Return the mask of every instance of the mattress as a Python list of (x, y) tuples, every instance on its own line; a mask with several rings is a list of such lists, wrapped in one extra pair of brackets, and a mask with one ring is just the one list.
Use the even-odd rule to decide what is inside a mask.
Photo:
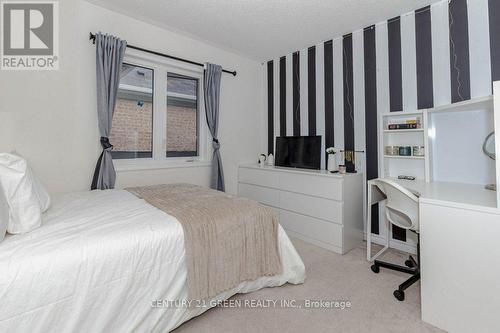
[(0, 245), (0, 332), (167, 332), (214, 306), (217, 301), (226, 299), (237, 293), (246, 293), (266, 287), (274, 287), (289, 283), (302, 283), (306, 277), (303, 263), (283, 229), (279, 228), (279, 245), (283, 268), (282, 274), (244, 282), (233, 289), (220, 294), (213, 299), (197, 306), (188, 307), (181, 301), (187, 299), (186, 271), (183, 230), (178, 220), (123, 190), (108, 190), (68, 194), (54, 199), (52, 207), (43, 217), (43, 226), (34, 231), (24, 235), (8, 235)]

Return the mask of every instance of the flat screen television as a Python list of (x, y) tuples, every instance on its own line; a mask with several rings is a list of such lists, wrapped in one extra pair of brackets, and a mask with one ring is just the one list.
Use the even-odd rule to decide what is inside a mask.
[(276, 137), (276, 148), (275, 165), (277, 166), (298, 168), (311, 169), (321, 169), (321, 136), (287, 136), (285, 137)]

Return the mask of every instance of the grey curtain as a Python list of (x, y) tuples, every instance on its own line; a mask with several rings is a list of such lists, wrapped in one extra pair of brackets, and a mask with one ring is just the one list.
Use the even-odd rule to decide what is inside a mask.
[(96, 65), (97, 87), (97, 105), (99, 132), (101, 137), (100, 140), (103, 150), (98, 160), (95, 170), (91, 187), (92, 190), (99, 189), (113, 189), (115, 184), (116, 175), (111, 154), (111, 151), (113, 147), (108, 138), (111, 130), (113, 117), (120, 77), (120, 72), (127, 43), (113, 36), (97, 33), (95, 41), (96, 47)]
[(222, 162), (220, 154), (220, 144), (218, 140), (219, 109), (220, 91), (220, 87), (222, 70), (222, 66), (207, 63), (205, 66), (204, 77), (204, 94), (205, 108), (208, 127), (212, 136), (213, 156), (212, 163), (211, 188), (221, 191), (225, 191), (224, 177), (223, 173)]

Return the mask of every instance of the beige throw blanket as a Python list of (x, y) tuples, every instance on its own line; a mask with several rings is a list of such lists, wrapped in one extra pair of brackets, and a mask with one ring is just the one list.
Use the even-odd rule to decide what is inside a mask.
[(193, 300), (201, 300), (211, 298), (238, 285), (243, 281), (254, 280), (260, 277), (280, 274), (282, 270), (278, 244), (278, 221), (273, 215), (270, 209), (250, 200), (188, 184), (173, 184), (131, 188), (126, 190), (170, 215), (175, 216), (182, 226), (184, 231), (187, 271), (187, 279), (189, 298)]

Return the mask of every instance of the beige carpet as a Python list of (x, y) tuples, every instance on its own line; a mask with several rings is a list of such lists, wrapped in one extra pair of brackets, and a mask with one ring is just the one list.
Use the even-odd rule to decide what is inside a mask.
[[(419, 283), (406, 290), (406, 301), (398, 302), (391, 294), (409, 275), (383, 269), (379, 274), (374, 274), (370, 269), (370, 265), (366, 260), (366, 250), (361, 248), (355, 249), (343, 256), (322, 249), (299, 240), (292, 240), (306, 265), (307, 279), (303, 285), (286, 285), (275, 288), (267, 288), (250, 294), (236, 295), (233, 299), (273, 300), (286, 299), (307, 300), (349, 300), (352, 304), (351, 309), (296, 309), (276, 308), (272, 309), (228, 308), (214, 308), (187, 322), (177, 329), (174, 333), (197, 332), (210, 333), (285, 332), (296, 333), (303, 332), (384, 332), (412, 333), (417, 332), (443, 332), (420, 321), (420, 294)], [(384, 260), (403, 263), (406, 255), (392, 251), (383, 256)]]

